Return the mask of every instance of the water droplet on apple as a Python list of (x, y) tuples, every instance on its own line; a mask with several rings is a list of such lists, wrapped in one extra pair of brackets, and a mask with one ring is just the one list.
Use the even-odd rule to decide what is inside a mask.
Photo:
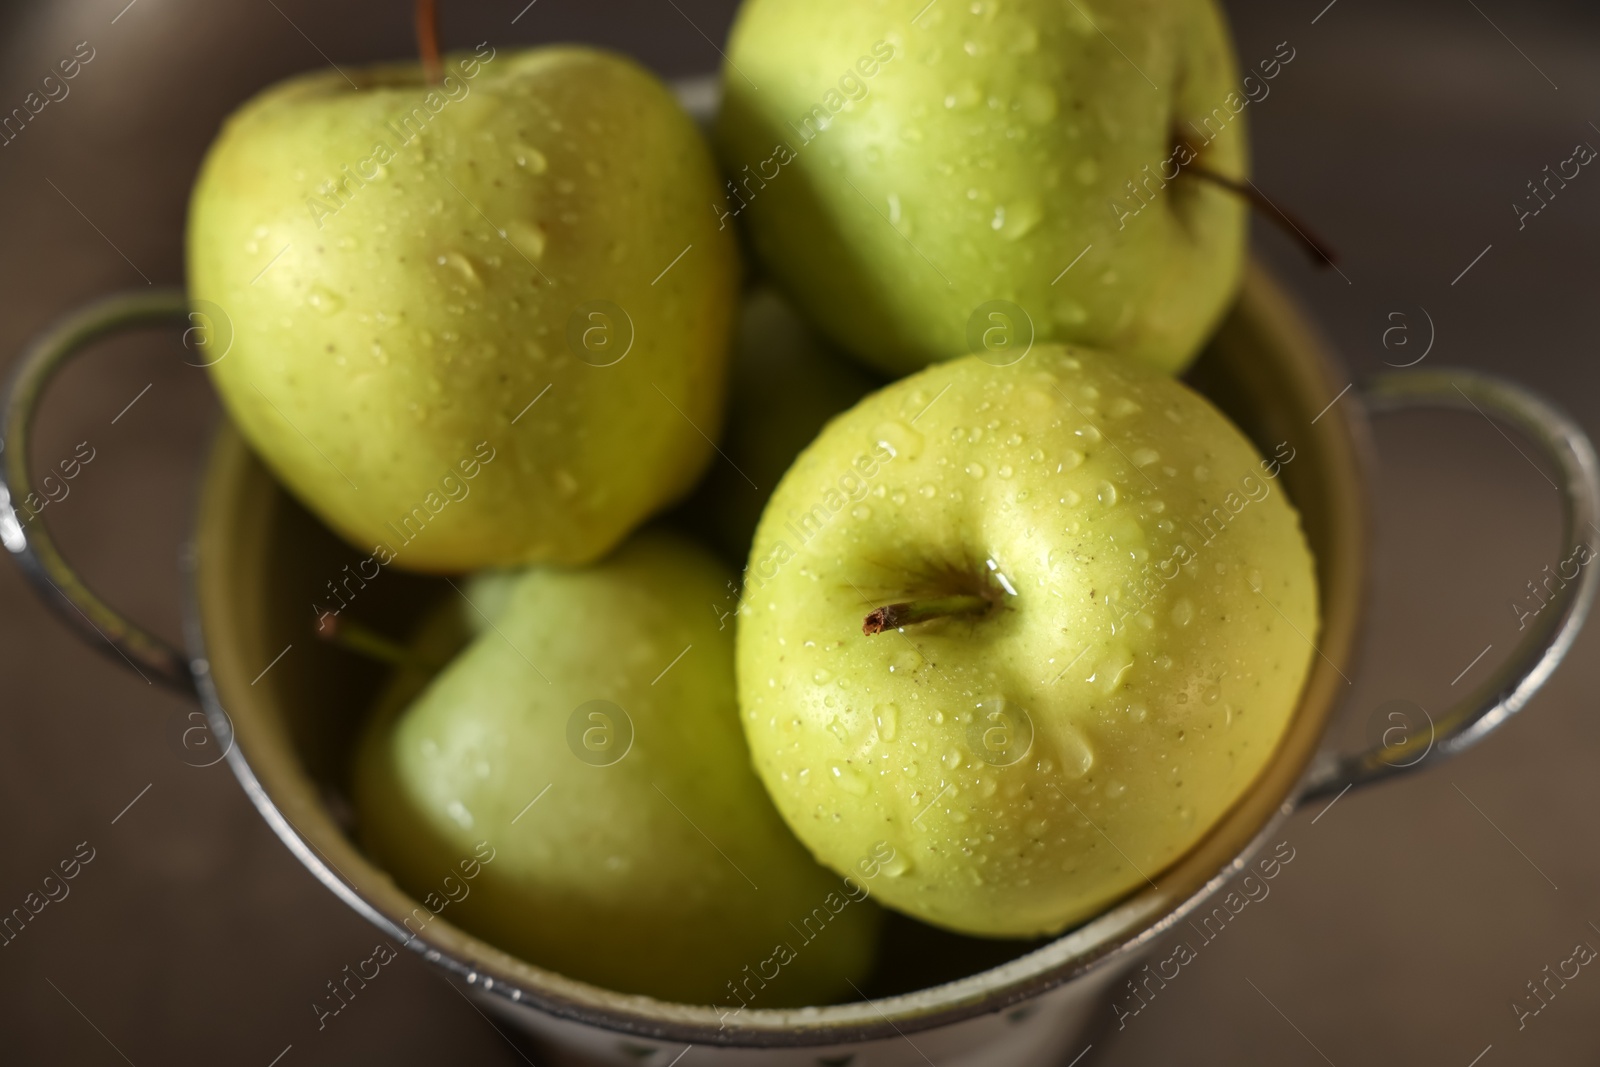
[(896, 420), (891, 420), (879, 424), (873, 431), (875, 442), (889, 449), (896, 459), (914, 459), (921, 453), (925, 440), (922, 434), (907, 424)]
[(1133, 452), (1130, 458), (1135, 466), (1142, 468), (1158, 463), (1160, 459), (1159, 453), (1152, 449), (1142, 448)]
[(545, 173), (548, 168), (548, 161), (545, 155), (536, 148), (518, 144), (515, 148), (515, 161), (518, 166), (525, 168), (535, 175)]
[(1192, 622), (1195, 612), (1193, 603), (1187, 598), (1180, 598), (1174, 605), (1170, 613), (1173, 623), (1181, 627), (1186, 627)]
[(973, 83), (968, 81), (960, 84), (950, 93), (944, 97), (944, 106), (948, 109), (962, 109), (969, 108), (977, 104), (982, 98), (982, 91)]
[(1013, 467), (1008, 464), (1003, 464), (995, 471), (1001, 479), (1009, 479), (1013, 477), (1014, 471)]
[(899, 710), (896, 704), (889, 703), (879, 705), (874, 709), (874, 713), (879, 739), (886, 742), (894, 740), (897, 732)]
[(914, 671), (925, 665), (926, 661), (922, 655), (912, 647), (904, 647), (895, 654), (891, 661), (891, 671), (904, 673)]
[(474, 825), (474, 819), (471, 813), (459, 798), (449, 801), (446, 807), (447, 814), (460, 826), (464, 829), (471, 829)]
[(1061, 774), (1068, 779), (1079, 779), (1086, 775), (1094, 764), (1095, 755), (1088, 741), (1076, 728), (1062, 725), (1055, 737), (1055, 747), (1061, 759)]
[(329, 315), (336, 314), (344, 308), (345, 302), (343, 298), (325, 286), (319, 283), (312, 286), (306, 302), (316, 310)]
[(439, 265), (449, 267), (458, 273), (463, 280), (475, 286), (481, 285), (481, 278), (471, 257), (460, 251), (452, 250), (439, 255), (436, 260)]
[(1133, 657), (1127, 649), (1119, 646), (1113, 646), (1106, 650), (1096, 665), (1095, 672), (1086, 681), (1099, 684), (1104, 692), (1111, 693), (1117, 688), (1133, 665)]
[(865, 796), (870, 788), (870, 782), (851, 767), (844, 765), (834, 765), (829, 769), (836, 783), (842, 790), (855, 796)]
[(986, 473), (986, 469), (982, 464), (974, 462), (966, 465), (965, 470), (968, 475), (975, 479), (982, 479)]
[(830, 672), (825, 669), (817, 669), (813, 675), (813, 683), (817, 685), (825, 685), (831, 680), (832, 676)]
[(892, 846), (893, 854), (890, 859), (880, 865), (880, 872), (891, 878), (900, 878), (911, 872), (914, 868), (914, 864), (908, 853), (907, 849), (902, 846)]
[(538, 260), (544, 255), (548, 237), (542, 227), (535, 223), (526, 220), (514, 219), (507, 224), (503, 235), (517, 251), (531, 260)]
[(920, 496), (926, 499), (933, 499), (937, 494), (937, 487), (932, 483), (924, 483), (918, 490)]
[(902, 227), (903, 215), (901, 199), (897, 193), (890, 192), (887, 196), (888, 215), (891, 226), (904, 233), (909, 233), (909, 226)]
[(1096, 498), (1099, 503), (1107, 507), (1113, 506), (1117, 503), (1118, 495), (1116, 487), (1108, 481), (1100, 483), (1096, 491)]
[(1025, 236), (1036, 228), (1043, 218), (1043, 210), (1038, 201), (1031, 198), (1025, 198), (1007, 206), (997, 206), (995, 219), (990, 224), (1007, 240), (1017, 240)]

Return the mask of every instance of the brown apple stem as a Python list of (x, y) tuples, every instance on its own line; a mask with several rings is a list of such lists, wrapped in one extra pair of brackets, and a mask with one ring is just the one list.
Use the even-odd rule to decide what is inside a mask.
[(432, 86), (442, 84), (442, 69), (440, 55), (436, 0), (415, 0), (415, 30), (425, 81)]
[(991, 607), (991, 602), (984, 597), (975, 595), (953, 595), (887, 605), (876, 609), (866, 616), (863, 626), (863, 634), (870, 635), (939, 618), (983, 613)]
[(324, 612), (318, 617), (315, 627), (318, 637), (332, 644), (374, 660), (392, 665), (434, 671), (443, 666), (418, 656), (394, 641), (359, 623), (341, 619), (332, 612)]
[(1317, 265), (1328, 267), (1336, 266), (1336, 255), (1326, 243), (1317, 238), (1303, 220), (1284, 211), (1264, 195), (1253, 183), (1227, 177), (1202, 167), (1190, 164), (1183, 171), (1211, 183), (1244, 199), (1259, 213), (1273, 221), (1282, 231), (1300, 244)]

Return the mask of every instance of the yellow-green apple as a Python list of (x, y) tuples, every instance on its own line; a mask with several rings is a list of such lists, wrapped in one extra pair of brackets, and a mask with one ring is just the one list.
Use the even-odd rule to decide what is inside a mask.
[(543, 561), (579, 564), (602, 556), (647, 516), (692, 487), (718, 431), (738, 274), (736, 244), (707, 207), (722, 196), (714, 162), (699, 132), (660, 81), (627, 59), (582, 47), (551, 47), (499, 55), (487, 47), (446, 59), (443, 84), (427, 85), (417, 64), (313, 73), (270, 88), (231, 116), (207, 156), (192, 197), (187, 240), (191, 297), (231, 325), (231, 346), (210, 369), (228, 412), (252, 446), (302, 501), (349, 541), (418, 571), (451, 571)]
[(718, 140), (736, 211), (763, 263), (809, 317), (840, 345), (895, 375), (976, 350), (991, 330), (1104, 347), (1175, 372), (1196, 353), (1237, 289), (1245, 237), (1245, 207), (1237, 195), (1179, 172), (1197, 167), (1228, 180), (1243, 177), (1246, 158), (1244, 107), (1228, 33), (1214, 0), (986, 0), (921, 4), (890, 0), (745, 0), (729, 41)]
[[(361, 839), (369, 853), (432, 912), (539, 966), (618, 991), (692, 1003), (769, 1007), (824, 1003), (849, 991), (871, 964), (878, 911), (868, 896), (887, 850), (868, 847), (846, 883), (818, 866), (784, 826), (751, 767), (734, 700), (732, 627), (721, 628), (705, 606), (723, 597), (727, 574), (704, 550), (658, 532), (644, 532), (600, 563), (584, 568), (539, 567), (480, 576), (428, 623), (414, 644), (416, 662), (438, 661), (463, 636), (470, 642), (436, 677), (406, 669), (380, 704), (358, 751), (354, 789)], [(453, 872), (456, 892), (446, 894), (440, 879)], [(472, 864), (470, 885), (456, 873), (463, 862)]]
[[(1288, 443), (1265, 460), (1226, 418), (1185, 385), (1142, 363), (1085, 349), (1040, 345), (1017, 363), (996, 367), (974, 355), (936, 365), (873, 394), (829, 425), (781, 481), (759, 524), (738, 621), (738, 688), (745, 729), (756, 768), (790, 826), (821, 861), (840, 870), (873, 841), (887, 840), (899, 860), (874, 889), (880, 902), (947, 929), (987, 936), (1045, 936), (1088, 918), (1177, 859), (1240, 797), (1270, 758), (1296, 706), (1317, 638), (1318, 604), (1312, 557), (1277, 475), (1294, 454)], [(874, 462), (873, 492), (836, 511), (820, 503)]]

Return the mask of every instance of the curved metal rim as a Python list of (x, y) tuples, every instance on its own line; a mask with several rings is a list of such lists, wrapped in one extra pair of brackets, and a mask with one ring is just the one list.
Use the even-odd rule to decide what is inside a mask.
[[(238, 743), (230, 743), (225, 758), (248, 798), (277, 836), (318, 881), (374, 926), (432, 963), (466, 980), (477, 995), (498, 997), (512, 1007), (528, 1008), (620, 1036), (699, 1046), (754, 1049), (821, 1048), (893, 1040), (991, 1015), (1032, 1000), (1119, 959), (1133, 958), (1203, 904), (1239, 872), (1295, 810), (1294, 790), (1227, 864), (1176, 905), (1166, 908), (1125, 940), (1106, 942), (1102, 951), (1075, 952), (1071, 941), (1095, 942), (1094, 929), (1142, 899), (1141, 893), (1034, 951), (984, 971), (910, 993), (845, 1004), (802, 1009), (757, 1009), (745, 1012), (738, 1028), (719, 1028), (714, 1007), (671, 1003), (638, 996), (628, 998), (654, 1010), (655, 1016), (595, 1004), (618, 994), (514, 959), (543, 978), (543, 989), (484, 961), (474, 963), (425, 934), (414, 935), (402, 927), (350, 882), (275, 802)], [(191, 569), (185, 629), (198, 696), (214, 736), (232, 741), (232, 722), (221, 701), (207, 660), (196, 585)], [(915, 999), (964, 986), (971, 990), (928, 1010), (918, 1010)], [(1010, 969), (1033, 972), (995, 988), (995, 974)], [(461, 930), (460, 937), (504, 956), (493, 945)], [(1065, 957), (1057, 963), (1038, 962), (1048, 955)], [(433, 923), (455, 929), (442, 917)]]
[[(1156, 906), (1146, 893), (1135, 893), (1088, 923), (1027, 954), (990, 969), (940, 985), (877, 1000), (796, 1010), (754, 1009), (744, 1012), (737, 1027), (718, 1027), (716, 1009), (629, 997), (638, 1007), (613, 1006), (619, 994), (517, 961), (441, 918), (433, 923), (456, 932), (458, 940), (489, 950), (472, 956), (425, 934), (412, 936), (322, 856), (315, 843), (285, 816), (254, 771), (240, 744), (234, 744), (227, 759), (249, 797), (278, 835), (323, 884), (373, 924), (434, 963), (474, 984), (486, 977), (475, 993), (624, 1036), (667, 1042), (729, 1048), (814, 1048), (893, 1040), (994, 1014), (1034, 999), (1117, 960), (1135, 958), (1236, 876), (1291, 813), (1318, 759), (1308, 759), (1297, 781), (1284, 788), (1282, 799), (1228, 861), (1183, 898)], [(208, 669), (197, 593), (191, 590), (189, 631), (201, 696), (214, 730), (229, 728), (227, 716)], [(1365, 442), (1363, 410), (1350, 405), (1336, 414), (1358, 445)], [(523, 973), (496, 964), (495, 957), (503, 957)], [(1107, 926), (1130, 932), (1109, 936), (1100, 932)], [(1331, 382), (1330, 364), (1325, 358), (1319, 369)], [(1367, 459), (1364, 449), (1356, 448), (1358, 462)], [(537, 985), (529, 982), (528, 970), (538, 975)]]
[[(227, 758), (253, 804), (298, 859), (326, 886), (366, 919), (434, 962), (474, 983), (480, 974), (492, 979), (506, 1001), (613, 1032), (651, 1039), (728, 1047), (812, 1047), (891, 1039), (1005, 1010), (1143, 949), (1227, 883), (1300, 802), (1404, 773), (1423, 763), (1395, 764), (1405, 745), (1313, 762), (1289, 797), (1231, 861), (1183, 900), (1150, 919), (1124, 940), (1108, 940), (1099, 952), (1092, 948), (1095, 928), (1141, 902), (1139, 896), (1042, 948), (988, 971), (910, 994), (804, 1011), (753, 1010), (729, 1031), (708, 1023), (715, 1010), (639, 1000), (659, 1009), (653, 1014), (598, 1005), (584, 991), (607, 992), (551, 974), (543, 989), (474, 964), (423, 936), (411, 936), (337, 872), (270, 797), (238, 745), (230, 745)], [(10, 491), (30, 492), (27, 440), (36, 401), (56, 371), (75, 351), (116, 330), (188, 321), (182, 292), (162, 291), (104, 300), (73, 316), (42, 337), (25, 355), (10, 386), (0, 432), (10, 451), (0, 483), (0, 536), (42, 592), (55, 592), (72, 610), (46, 596), (82, 635), (99, 637), (137, 669), (140, 661), (166, 682), (200, 697), (216, 737), (232, 731), (205, 659), (192, 573), (186, 634), (196, 656), (191, 660), (112, 611), (88, 590), (60, 557), (42, 526), (25, 534), (10, 503)], [(1563, 478), (1564, 532), (1570, 542), (1584, 529), (1600, 530), (1600, 465), (1583, 430), (1553, 405), (1511, 383), (1473, 372), (1438, 370), (1385, 375), (1370, 390), (1370, 406), (1379, 412), (1430, 406), (1491, 411), (1524, 431), (1555, 462)], [(1600, 586), (1600, 573), (1583, 573), (1559, 609), (1540, 619), (1507, 663), (1443, 719), (1445, 729), (1433, 745), (1445, 757), (1472, 746), (1527, 704), (1569, 651)], [(916, 1002), (937, 990), (940, 1002), (927, 1008)]]
[[(273, 828), (323, 883), (370, 921), (437, 964), (475, 984), (481, 975), (494, 981), (480, 992), (606, 1031), (659, 1041), (746, 1048), (817, 1047), (893, 1039), (1004, 1011), (1121, 959), (1135, 956), (1185, 918), (1236, 875), (1297, 806), (1326, 794), (1373, 783), (1414, 768), (1383, 762), (1405, 746), (1311, 763), (1297, 788), (1232, 861), (1181, 902), (1157, 916), (1124, 941), (1107, 943), (1103, 951), (1073, 952), (1072, 933), (997, 968), (912, 994), (809, 1010), (802, 1021), (792, 1012), (761, 1010), (746, 1012), (740, 1027), (723, 1031), (710, 1022), (715, 1011), (655, 1002), (656, 1015), (598, 1006), (580, 991), (592, 988), (555, 975), (545, 988), (535, 988), (482, 962), (474, 964), (425, 936), (412, 937), (333, 870), (274, 804), (236, 745), (229, 760), (249, 796)], [(1370, 391), (1373, 410), (1394, 411), (1423, 407), (1486, 408), (1516, 424), (1548, 449), (1567, 479), (1564, 501), (1568, 533), (1589, 526), (1599, 532), (1600, 468), (1588, 439), (1573, 421), (1534, 394), (1490, 376), (1466, 371), (1414, 371), (1383, 376)], [(1531, 634), (1520, 651), (1445, 721), (1446, 734), (1433, 743), (1443, 758), (1468, 748), (1520, 710), (1548, 679), (1572, 645), (1595, 595), (1598, 575), (1585, 575), (1550, 622)], [(226, 718), (201, 661), (195, 667), (214, 728), (226, 729)], [(937, 1006), (924, 1011), (915, 1001), (935, 990), (944, 994)], [(1024, 973), (995, 987), (997, 973), (1010, 969)], [(1073, 934), (1088, 934), (1109, 913)]]
[[(1444, 713), (1426, 736), (1416, 734), (1400, 744), (1320, 760), (1299, 796), (1300, 803), (1403, 775), (1470, 749), (1524, 707), (1545, 684), (1573, 646), (1600, 588), (1600, 568), (1583, 568), (1563, 591), (1558, 611), (1541, 612), (1511, 655), (1480, 685)], [(1573, 547), (1591, 531), (1600, 536), (1600, 467), (1593, 445), (1576, 421), (1544, 398), (1508, 381), (1475, 371), (1443, 369), (1390, 372), (1375, 379), (1366, 392), (1369, 411), (1398, 412), (1428, 408), (1475, 411), (1491, 421), (1495, 415), (1522, 431), (1557, 468), (1562, 506), (1563, 543)]]

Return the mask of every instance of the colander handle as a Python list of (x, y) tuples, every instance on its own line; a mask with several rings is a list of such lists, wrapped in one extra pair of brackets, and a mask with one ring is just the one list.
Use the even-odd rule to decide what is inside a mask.
[[(41, 519), (33, 516), (30, 501), (38, 499), (28, 465), (30, 433), (40, 398), (57, 371), (96, 340), (133, 329), (192, 324), (189, 304), (183, 290), (165, 288), (109, 297), (75, 311), (34, 341), (20, 358), (4, 396), (0, 419), (0, 443), (5, 459), (0, 468), (0, 540), (44, 600), (91, 645), (114, 654), (148, 682), (159, 681), (191, 696), (197, 693), (187, 657), (178, 649), (124, 617), (92, 591), (60, 554)], [(29, 511), (31, 522), (19, 517), (18, 506)]]
[[(1471, 747), (1524, 707), (1570, 651), (1592, 605), (1600, 578), (1600, 566), (1586, 567), (1533, 618), (1516, 648), (1485, 682), (1435, 720), (1427, 733), (1411, 732), (1403, 742), (1352, 754), (1326, 755), (1313, 764), (1300, 793), (1301, 802), (1334, 795), (1429, 765)], [(1366, 390), (1366, 405), (1376, 413), (1425, 408), (1469, 410), (1508, 424), (1523, 433), (1552, 465), (1562, 502), (1562, 542), (1571, 547), (1600, 533), (1600, 471), (1592, 442), (1576, 422), (1544, 398), (1501, 378), (1464, 370), (1439, 369), (1392, 372), (1378, 376)]]

